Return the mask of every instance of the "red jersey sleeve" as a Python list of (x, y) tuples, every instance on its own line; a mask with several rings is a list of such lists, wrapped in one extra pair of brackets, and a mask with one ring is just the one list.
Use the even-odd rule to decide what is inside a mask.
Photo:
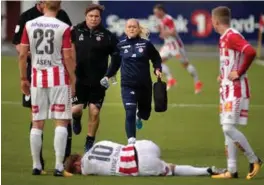
[(21, 39), (21, 44), (24, 45), (29, 45), (29, 41), (28, 34), (26, 29), (26, 25), (23, 30), (22, 36)]
[(231, 34), (228, 38), (228, 48), (238, 51), (244, 54), (244, 58), (242, 63), (238, 70), (238, 74), (239, 76), (243, 75), (247, 71), (254, 59), (256, 55), (256, 53), (254, 49), (241, 35), (237, 34)]
[(243, 53), (244, 50), (249, 46), (251, 45), (243, 38), (244, 37), (238, 34), (230, 34), (230, 36), (228, 38), (228, 48), (238, 51), (242, 53)]
[(163, 24), (169, 28), (171, 30), (175, 28), (175, 26), (173, 20), (170, 18), (165, 18), (163, 22)]
[(69, 26), (65, 31), (63, 35), (63, 39), (62, 43), (63, 41), (62, 45), (62, 49), (70, 49), (71, 47), (71, 31)]

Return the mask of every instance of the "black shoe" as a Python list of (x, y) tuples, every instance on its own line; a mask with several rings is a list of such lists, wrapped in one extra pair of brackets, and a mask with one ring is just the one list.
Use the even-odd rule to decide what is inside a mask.
[(45, 171), (37, 169), (38, 168), (34, 168), (32, 172), (32, 175), (44, 175), (47, 173)]
[(45, 162), (43, 158), (44, 157), (41, 157), (40, 161), (43, 171), (45, 168)]
[(73, 117), (72, 121), (73, 119), (73, 126), (72, 124), (73, 128), (73, 132), (77, 135), (79, 135), (80, 134), (82, 130), (81, 119), (74, 119)]

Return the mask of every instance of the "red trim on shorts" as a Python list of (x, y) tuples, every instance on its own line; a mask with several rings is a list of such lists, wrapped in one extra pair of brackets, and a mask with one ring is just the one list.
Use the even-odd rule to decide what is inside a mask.
[(130, 162), (135, 161), (135, 156), (121, 156), (120, 159), (121, 162)]
[(37, 114), (35, 113), (39, 113), (39, 106), (37, 105), (32, 105), (32, 113)]
[(248, 110), (242, 109), (240, 113), (240, 117), (248, 117)]
[(119, 170), (119, 172), (126, 174), (128, 174), (137, 173), (138, 172), (138, 168), (137, 167), (129, 168), (124, 168), (120, 167)]
[(59, 68), (58, 66), (54, 67), (53, 68), (53, 76), (54, 86), (56, 86), (60, 85), (60, 81)]
[(65, 110), (65, 104), (53, 104), (51, 107), (51, 112), (64, 112)]
[(43, 88), (47, 88), (48, 86), (48, 74), (46, 69), (42, 69), (44, 70), (41, 70), (42, 76), (42, 86)]
[(37, 72), (36, 68), (33, 68), (33, 75), (32, 73), (33, 77), (32, 79), (33, 87), (37, 87)]

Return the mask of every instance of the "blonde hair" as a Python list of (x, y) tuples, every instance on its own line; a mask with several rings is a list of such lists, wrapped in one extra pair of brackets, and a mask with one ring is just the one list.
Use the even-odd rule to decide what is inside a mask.
[(47, 0), (49, 1), (43, 1), (45, 5), (47, 8), (48, 9), (52, 11), (58, 11), (60, 9), (61, 1), (58, 0), (54, 1), (55, 0), (51, 1)]
[(139, 35), (141, 38), (148, 39), (148, 38), (150, 34), (149, 28), (148, 30), (147, 28), (142, 26), (142, 25), (139, 24), (140, 31)]
[(150, 33), (149, 29), (141, 25), (138, 20), (134, 18), (131, 18), (127, 20), (127, 22), (130, 21), (135, 21), (136, 22), (138, 26), (140, 31), (139, 30), (139, 35), (141, 38), (148, 39), (148, 38), (150, 34)]
[(231, 20), (231, 11), (228, 7), (224, 6), (220, 6), (215, 8), (212, 10), (212, 15), (216, 17), (221, 24), (225, 24), (229, 25)]

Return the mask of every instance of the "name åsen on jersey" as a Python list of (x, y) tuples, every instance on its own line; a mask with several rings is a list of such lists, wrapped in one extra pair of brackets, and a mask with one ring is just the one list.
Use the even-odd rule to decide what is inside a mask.
[(37, 64), (41, 65), (50, 66), (52, 65), (51, 60), (43, 59), (38, 59), (37, 62)]
[(114, 175), (116, 174), (116, 169), (119, 157), (119, 156), (122, 146), (118, 146), (120, 147), (117, 147), (115, 151), (114, 150), (113, 158), (110, 171), (111, 174)]

